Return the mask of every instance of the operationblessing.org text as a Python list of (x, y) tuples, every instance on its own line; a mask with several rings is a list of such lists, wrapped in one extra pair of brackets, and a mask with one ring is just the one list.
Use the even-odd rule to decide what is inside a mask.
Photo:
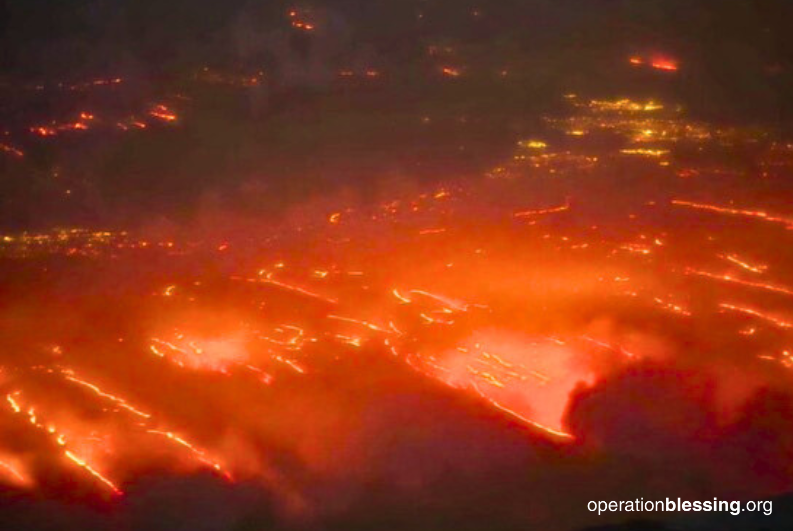
[(704, 501), (686, 501), (679, 498), (675, 499), (666, 498), (662, 501), (645, 500), (641, 498), (635, 500), (623, 501), (589, 501), (587, 507), (590, 512), (596, 512), (600, 515), (606, 512), (727, 512), (733, 515), (738, 515), (743, 512), (750, 513), (761, 513), (767, 516), (772, 514), (772, 501), (731, 501), (715, 499)]

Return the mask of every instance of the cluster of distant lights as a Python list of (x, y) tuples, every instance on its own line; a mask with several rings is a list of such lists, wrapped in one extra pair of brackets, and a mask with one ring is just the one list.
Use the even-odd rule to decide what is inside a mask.
[(51, 255), (80, 256), (87, 256), (91, 257), (102, 256), (119, 251), (164, 249), (176, 251), (176, 243), (171, 240), (153, 240), (142, 238), (136, 238), (127, 231), (118, 231), (92, 230), (81, 228), (58, 228), (47, 231), (41, 232), (26, 232), (0, 235), (0, 257), (6, 257), (20, 259)]

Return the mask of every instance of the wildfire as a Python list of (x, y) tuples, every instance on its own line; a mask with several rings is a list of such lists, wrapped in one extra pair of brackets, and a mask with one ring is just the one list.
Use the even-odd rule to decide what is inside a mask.
[(788, 218), (779, 216), (771, 215), (764, 211), (757, 211), (741, 209), (737, 209), (729, 207), (692, 202), (684, 200), (672, 200), (672, 204), (676, 206), (708, 211), (720, 214), (735, 216), (741, 216), (755, 218), (774, 223), (780, 223), (785, 225), (789, 228), (793, 228), (793, 218)]
[(0, 143), (0, 151), (11, 155), (15, 157), (20, 158), (24, 157), (24, 152), (19, 149), (7, 144)]
[(628, 60), (629, 64), (635, 67), (641, 67), (648, 66), (653, 69), (665, 72), (675, 72), (679, 70), (679, 62), (675, 59), (669, 57), (656, 55), (648, 58), (636, 55), (637, 56), (630, 56)]
[(298, 11), (293, 9), (288, 12), (288, 17), (289, 17), (291, 26), (296, 29), (303, 31), (310, 32), (316, 29), (315, 24), (307, 21), (303, 19)]
[[(0, 256), (7, 260), (66, 261), (75, 268), (79, 257), (93, 264), (157, 264), (157, 272), (121, 280), (106, 322), (93, 285), (56, 301), (35, 313), (26, 307), (9, 322), (22, 324), (9, 343), (2, 373), (7, 417), (20, 434), (45, 441), (22, 453), (12, 445), (0, 449), (0, 480), (18, 488), (48, 484), (40, 458), (103, 493), (118, 496), (140, 471), (159, 466), (172, 473), (198, 469), (231, 481), (254, 479), (278, 483), (293, 470), (327, 473), (341, 444), (353, 448), (366, 442), (367, 419), (379, 412), (365, 399), (368, 393), (412, 394), (420, 381), (434, 393), (447, 393), (509, 424), (509, 428), (567, 449), (586, 442), (565, 417), (576, 394), (627, 367), (678, 355), (672, 343), (680, 334), (686, 351), (702, 339), (697, 335), (717, 318), (728, 339), (747, 349), (763, 342), (745, 358), (786, 375), (793, 366), (788, 336), (793, 329), (783, 256), (769, 256), (767, 246), (709, 227), (706, 221), (718, 215), (734, 218), (776, 245), (793, 219), (757, 207), (735, 208), (726, 200), (688, 187), (711, 171), (659, 167), (657, 159), (673, 154), (677, 142), (698, 145), (722, 141), (755, 143), (756, 138), (685, 119), (679, 107), (659, 100), (565, 98), (569, 114), (544, 119), (545, 128), (512, 145), (513, 153), (485, 178), (424, 187), (363, 206), (329, 198), (295, 224), (196, 241), (106, 230), (60, 229), (0, 236)], [(693, 179), (674, 180), (675, 194), (708, 197), (708, 203), (672, 198), (660, 186), (634, 187), (623, 166), (664, 179), (685, 170)], [(174, 109), (158, 103), (131, 121), (117, 122), (128, 128), (179, 121)], [(83, 111), (76, 124), (117, 127), (101, 113)], [(49, 136), (68, 130), (54, 123), (38, 127), (33, 134)], [(619, 138), (620, 143), (602, 150), (597, 141), (600, 131)], [(307, 29), (296, 12), (289, 17), (296, 29)], [(65, 299), (76, 316), (59, 315)], [(443, 76), (458, 77), (461, 71), (444, 66)], [(637, 57), (630, 64), (646, 65), (654, 61)], [(326, 442), (314, 429), (333, 434)]]
[(152, 110), (148, 111), (151, 116), (159, 119), (166, 122), (173, 122), (177, 120), (177, 115), (167, 107), (161, 104), (157, 104)]
[(449, 66), (441, 67), (441, 72), (444, 76), (454, 78), (460, 77), (462, 75), (462, 71), (458, 68)]
[(514, 213), (513, 217), (519, 218), (539, 216), (563, 212), (570, 210), (570, 205), (568, 203), (559, 206), (540, 209), (519, 211)]

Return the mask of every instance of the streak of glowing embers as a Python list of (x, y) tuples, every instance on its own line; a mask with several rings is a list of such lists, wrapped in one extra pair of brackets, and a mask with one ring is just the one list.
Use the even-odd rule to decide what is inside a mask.
[(10, 461), (13, 460), (2, 456), (0, 459), (0, 475), (4, 475), (12, 484), (19, 486), (31, 486), (33, 483), (32, 479), (21, 470), (24, 468)]
[[(652, 302), (657, 306), (663, 310), (671, 313), (686, 317), (690, 317), (694, 314), (681, 304), (673, 301), (656, 296), (652, 297)], [(634, 291), (624, 293), (627, 295), (638, 298), (640, 293)]]
[(248, 282), (268, 284), (275, 286), (282, 289), (296, 293), (332, 304), (337, 304), (337, 300), (327, 297), (307, 289), (300, 286), (294, 285), (277, 280), (274, 277), (274, 273), (266, 270), (259, 270), (259, 278), (247, 279), (243, 279), (240, 277), (232, 277), (232, 279), (239, 280), (244, 280)]
[[(303, 328), (292, 325), (280, 325), (273, 330), (278, 334), (287, 336), (283, 339), (264, 335), (259, 338), (293, 352), (300, 351), (307, 342), (315, 342), (317, 339), (307, 337)], [(306, 368), (293, 359), (276, 353), (271, 353), (271, 358), (277, 362), (286, 365), (299, 374), (306, 374)], [(273, 378), (269, 375), (263, 380), (268, 384), (272, 382)]]
[(689, 317), (693, 315), (691, 311), (676, 303), (664, 300), (658, 297), (654, 297), (653, 300), (658, 306), (665, 310), (682, 316)]
[[(100, 397), (110, 401), (141, 418), (147, 421), (152, 420), (152, 415), (144, 412), (139, 409), (132, 406), (125, 400), (117, 396), (103, 391), (96, 385), (81, 379), (74, 376), (74, 372), (69, 370), (63, 370), (63, 375), (67, 380), (78, 384), (91, 390), (95, 394)], [(164, 436), (171, 441), (176, 443), (188, 449), (196, 457), (199, 462), (203, 463), (220, 472), (230, 479), (230, 475), (224, 471), (219, 462), (208, 457), (206, 452), (197, 448), (195, 445), (189, 442), (183, 437), (171, 431), (167, 431), (151, 429), (146, 429), (147, 433)], [(77, 464), (85, 463), (76, 456), (70, 454), (69, 458)], [(15, 411), (22, 408), (9, 397), (12, 407)]]
[(121, 495), (123, 493), (114, 483), (104, 476), (83, 459), (79, 457), (69, 450), (65, 450), (64, 455), (79, 467), (87, 472), (99, 481), (105, 484), (114, 494)]
[(722, 303), (718, 306), (723, 309), (757, 318), (772, 324), (783, 329), (789, 329), (793, 328), (793, 323), (753, 308), (739, 306), (727, 303)]
[[(534, 370), (519, 362), (507, 359), (494, 353), (479, 343), (455, 347), (439, 357), (431, 353), (409, 355), (405, 357), (405, 362), (412, 368), (421, 374), (462, 392), (475, 391), (488, 405), (505, 413), (522, 423), (541, 430), (555, 437), (572, 438), (571, 435), (556, 427), (552, 418), (556, 413), (545, 415), (545, 419), (541, 422), (522, 412), (520, 402), (515, 402), (516, 398), (530, 393), (539, 404), (548, 399), (555, 401), (558, 396), (558, 386), (566, 384), (539, 370)], [(562, 353), (552, 350), (566, 344), (553, 338), (545, 338), (540, 342), (532, 342), (518, 350), (520, 356), (526, 349), (540, 348), (539, 352), (549, 356), (546, 362), (556, 359), (556, 355)], [(526, 385), (533, 382), (537, 387), (532, 389)], [(508, 402), (501, 402), (502, 397), (508, 397)]]
[(266, 385), (270, 385), (274, 382), (274, 377), (270, 374), (263, 370), (255, 366), (251, 365), (245, 365), (246, 368), (255, 373), (259, 376), (260, 381)]
[(740, 209), (715, 205), (694, 202), (683, 200), (672, 200), (671, 205), (712, 212), (720, 214), (753, 218), (774, 223), (780, 223), (786, 225), (788, 229), (793, 229), (793, 218), (788, 218), (772, 215), (764, 211)]
[(311, 31), (315, 29), (315, 26), (312, 24), (299, 21), (292, 21), (292, 26), (297, 29), (300, 29), (306, 31)]
[[(412, 304), (417, 301), (417, 297), (441, 306), (441, 308), (421, 310), (418, 311), (418, 316), (424, 324), (431, 325), (437, 324), (444, 325), (452, 325), (455, 321), (450, 317), (457, 313), (463, 313), (468, 311), (473, 307), (487, 309), (485, 305), (471, 303), (422, 290), (411, 290), (404, 294), (397, 289), (393, 289), (390, 293), (402, 304)], [(402, 332), (397, 329), (393, 322), (389, 322), (389, 328), (398, 335), (402, 335)]]
[(18, 158), (22, 158), (25, 156), (23, 151), (8, 144), (0, 143), (0, 151), (11, 155)]
[(637, 358), (637, 354), (629, 351), (620, 345), (614, 345), (601, 340), (596, 339), (591, 337), (587, 335), (581, 335), (581, 339), (597, 346), (622, 355), (630, 359), (634, 359)]
[(21, 392), (17, 391), (6, 395), (6, 399), (12, 411), (16, 414), (26, 414), (31, 425), (44, 432), (55, 441), (57, 445), (63, 449), (63, 455), (70, 461), (90, 475), (105, 486), (109, 491), (115, 495), (120, 495), (124, 493), (116, 484), (99, 471), (95, 466), (90, 464), (86, 459), (75, 454), (69, 447), (66, 435), (59, 430), (53, 423), (45, 424), (41, 422), (34, 407), (28, 406), (27, 410), (23, 413), (23, 407), (20, 396)]
[(157, 338), (151, 338), (150, 350), (159, 357), (167, 359), (182, 368), (201, 369), (220, 373), (226, 376), (230, 375), (229, 368), (233, 365), (242, 365), (247, 359), (247, 354), (244, 347), (237, 338), (208, 339), (206, 349), (194, 341), (187, 340), (182, 334), (177, 334), (176, 340), (179, 344)]
[[(343, 322), (357, 325), (366, 328), (367, 330), (383, 334), (390, 335), (394, 333), (393, 331), (367, 321), (345, 317), (344, 317), (331, 314), (327, 316), (328, 319)], [(356, 347), (360, 347), (365, 339), (364, 338), (337, 333), (332, 336), (346, 344)]]
[(443, 305), (447, 310), (464, 312), (468, 311), (472, 304), (445, 296), (432, 293), (422, 290), (410, 290), (409, 294), (422, 296), (435, 301)]
[[(438, 316), (433, 317), (425, 312), (420, 312), (419, 317), (427, 324), (437, 324), (450, 325), (454, 324), (454, 320), (450, 319), (446, 319), (442, 317)], [(451, 311), (446, 310), (445, 313), (451, 313)], [(444, 312), (443, 308), (440, 312)]]
[(515, 411), (501, 404), (481, 391), (475, 383), (472, 386), (476, 393), (492, 406), (525, 424), (538, 429), (550, 435), (566, 439), (572, 439), (576, 438), (572, 434), (559, 430), (554, 429), (536, 422), (521, 415)]
[(670, 151), (665, 149), (652, 149), (634, 148), (629, 149), (624, 149), (620, 150), (620, 153), (627, 155), (641, 156), (645, 157), (656, 158), (660, 158), (670, 153)]
[(454, 78), (462, 76), (462, 70), (456, 67), (448, 66), (440, 67), (440, 71), (443, 76)]
[(372, 69), (368, 69), (362, 72), (358, 72), (353, 70), (344, 69), (346, 70), (340, 70), (337, 74), (341, 77), (348, 78), (352, 77), (361, 76), (369, 78), (375, 78), (380, 76), (380, 71)]
[(505, 388), (506, 384), (503, 382), (496, 376), (488, 372), (476, 370), (473, 366), (469, 365), (467, 369), (470, 374), (481, 379), (487, 383), (499, 388)]
[(170, 441), (187, 449), (199, 461), (222, 473), (227, 479), (231, 479), (231, 475), (226, 471), (223, 468), (219, 462), (208, 456), (206, 452), (188, 441), (181, 436), (173, 432), (150, 429), (146, 431), (148, 433), (161, 436), (166, 438)]
[[(528, 369), (524, 365), (511, 363), (506, 361), (497, 355), (486, 351), (479, 351), (479, 357), (474, 359), (472, 363), (485, 367), (487, 372), (478, 370), (470, 364), (466, 367), (469, 373), (496, 387), (503, 388), (512, 380), (526, 381), (532, 378), (536, 379), (541, 385), (545, 385), (551, 380), (549, 376), (537, 371)], [(470, 349), (463, 347), (458, 347), (457, 350), (463, 353), (469, 353)], [(475, 349), (479, 350), (478, 344)]]
[(115, 395), (105, 392), (96, 385), (75, 376), (74, 372), (70, 370), (65, 370), (63, 373), (66, 379), (79, 385), (89, 389), (95, 394), (112, 402), (118, 406), (144, 419), (148, 419), (152, 416), (131, 405), (125, 400)]
[(273, 359), (292, 368), (295, 371), (301, 374), (306, 374), (306, 369), (295, 361), (289, 358), (279, 355), (273, 355)]
[(149, 115), (153, 117), (161, 120), (167, 122), (173, 122), (177, 120), (177, 115), (171, 110), (163, 104), (157, 104), (149, 111)]
[(427, 235), (442, 234), (446, 232), (448, 230), (445, 228), (429, 228), (427, 229), (423, 229), (418, 232), (419, 235)]
[(404, 304), (408, 304), (412, 303), (412, 300), (401, 294), (398, 289), (392, 289), (392, 293), (397, 300)]
[(570, 206), (569, 202), (559, 206), (542, 209), (528, 210), (516, 212), (513, 215), (513, 217), (518, 218), (531, 217), (564, 212), (570, 210)]
[[(430, 211), (434, 209), (441, 208), (439, 205), (455, 195), (452, 191), (444, 187), (440, 187), (433, 192), (428, 192), (422, 193), (411, 199), (393, 199), (377, 205), (377, 211), (372, 214), (368, 219), (372, 221), (385, 218), (392, 218), (400, 214), (413, 215), (422, 211)], [(328, 223), (332, 225), (339, 225), (342, 221), (351, 220), (355, 220), (352, 214), (357, 211), (351, 207), (346, 209), (329, 213), (327, 217)], [(427, 230), (426, 233), (440, 232), (442, 228), (434, 227)]]
[(367, 321), (361, 320), (330, 314), (327, 317), (332, 320), (337, 320), (339, 321), (357, 324), (364, 327), (374, 331), (386, 333), (391, 333), (391, 331)]
[(628, 243), (620, 246), (619, 249), (626, 251), (633, 254), (648, 255), (652, 254), (653, 250), (651, 246), (644, 244)]
[[(394, 289), (390, 292), (402, 304), (413, 304), (418, 297), (441, 307), (437, 309), (423, 309), (418, 311), (417, 315), (424, 324), (452, 325), (455, 321), (449, 317), (457, 312), (467, 312), (472, 306), (476, 306), (460, 300), (422, 290), (409, 290), (404, 296), (398, 289)], [(367, 320), (353, 318), (332, 314), (328, 314), (327, 319), (335, 321), (356, 325), (369, 331), (386, 336), (384, 340), (385, 344), (393, 354), (396, 350), (389, 340), (389, 336), (403, 337), (404, 333), (395, 325), (393, 321), (389, 321), (387, 327)], [(336, 333), (332, 337), (352, 346), (360, 347), (367, 338)]]
[[(76, 121), (60, 123), (53, 121), (48, 124), (29, 127), (28, 132), (40, 137), (52, 137), (62, 133), (78, 131), (86, 131), (93, 128), (102, 123), (93, 113), (82, 112)], [(149, 118), (162, 122), (171, 123), (178, 121), (178, 115), (170, 108), (162, 104), (157, 104), (145, 111)], [(144, 118), (140, 119), (132, 115), (116, 121), (114, 125), (125, 132), (131, 129), (146, 129), (148, 125)], [(15, 148), (9, 147), (9, 153), (20, 156)], [(111, 121), (104, 124), (109, 125)]]
[(145, 129), (149, 126), (146, 123), (141, 121), (134, 118), (131, 118), (125, 121), (117, 122), (116, 125), (120, 130), (127, 131), (132, 128), (141, 129)]
[[(117, 396), (104, 392), (96, 385), (86, 381), (73, 377), (74, 372), (68, 371), (63, 371), (66, 379), (88, 388), (92, 390), (95, 394), (112, 402), (140, 417), (146, 420), (152, 419), (152, 415), (145, 413), (138, 409), (129, 405), (127, 401)], [(222, 468), (218, 462), (213, 460), (209, 459), (204, 451), (200, 450), (180, 436), (173, 432), (148, 429), (147, 433), (155, 434), (165, 436), (170, 440), (182, 446), (187, 448), (197, 457), (199, 461), (210, 466), (216, 470), (222, 472), (228, 477), (230, 477)]]
[(260, 336), (261, 339), (285, 348), (288, 350), (297, 351), (301, 350), (304, 344), (312, 339), (307, 338), (304, 329), (300, 327), (292, 325), (282, 325), (274, 328), (274, 330), (278, 335), (287, 336), (282, 339), (278, 337), (267, 336), (267, 335)]
[(677, 60), (668, 57), (660, 56), (655, 56), (647, 58), (640, 56), (632, 56), (627, 60), (632, 66), (637, 67), (649, 66), (654, 69), (667, 72), (675, 72), (679, 70), (679, 64)]
[[(225, 355), (213, 351), (223, 346), (221, 341), (211, 341), (212, 345), (205, 348), (200, 347), (195, 341), (186, 341), (183, 335), (178, 335), (177, 340), (182, 343), (178, 344), (155, 337), (150, 339), (149, 349), (154, 355), (172, 362), (182, 369), (207, 370), (227, 376), (232, 376), (231, 367), (240, 367), (255, 373), (262, 383), (269, 385), (274, 381), (274, 376), (260, 367), (247, 363), (247, 355), (236, 354), (232, 352)], [(254, 337), (290, 352), (300, 352), (306, 343), (316, 341), (316, 339), (307, 337), (303, 329), (292, 325), (281, 325), (275, 327), (269, 335), (259, 334)], [(269, 359), (286, 366), (298, 373), (305, 374), (307, 369), (296, 360), (281, 353), (274, 352), (268, 349)]]
[(779, 355), (775, 356), (767, 354), (763, 354), (757, 355), (757, 358), (762, 360), (776, 362), (780, 364), (787, 369), (793, 369), (793, 352), (790, 350), (782, 350)]
[(689, 268), (684, 271), (688, 275), (696, 275), (715, 280), (718, 280), (743, 286), (791, 296), (793, 296), (793, 289), (780, 285), (743, 280), (735, 277), (729, 274), (718, 274), (710, 272)]
[(166, 341), (156, 338), (152, 338), (151, 341), (157, 344), (160, 348), (154, 344), (150, 344), (149, 347), (150, 351), (157, 356), (163, 358), (171, 359), (174, 363), (183, 368), (186, 366), (182, 361), (169, 358), (161, 348), (166, 348), (173, 352), (177, 352), (186, 355), (186, 351), (175, 345)]
[(78, 121), (60, 124), (53, 123), (49, 125), (29, 127), (29, 131), (32, 133), (42, 137), (54, 136), (61, 132), (68, 131), (83, 131), (89, 129), (90, 123), (95, 117), (89, 113), (81, 113)]
[(651, 62), (651, 66), (655, 69), (666, 71), (677, 71), (679, 67), (676, 61), (667, 59), (656, 59)]
[(719, 255), (719, 258), (730, 262), (740, 267), (745, 270), (755, 273), (760, 274), (764, 273), (768, 268), (768, 266), (763, 264), (753, 264), (733, 254), (729, 255)]

